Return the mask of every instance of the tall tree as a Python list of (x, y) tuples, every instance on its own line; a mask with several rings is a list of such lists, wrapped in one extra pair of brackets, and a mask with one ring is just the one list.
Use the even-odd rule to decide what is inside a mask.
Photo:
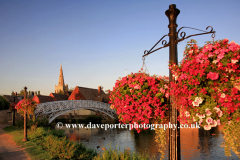
[(10, 105), (10, 104), (6, 99), (1, 96), (0, 97), (0, 110), (4, 110), (9, 109)]
[(20, 95), (24, 95), (24, 89), (23, 89), (17, 94)]
[(71, 92), (76, 88), (72, 87), (68, 90)]

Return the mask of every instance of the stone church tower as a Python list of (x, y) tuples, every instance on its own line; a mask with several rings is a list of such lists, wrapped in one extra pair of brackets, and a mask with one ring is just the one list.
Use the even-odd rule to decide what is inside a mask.
[(55, 93), (59, 93), (60, 92), (65, 93), (63, 92), (68, 91), (68, 85), (66, 84), (65, 86), (64, 81), (63, 72), (62, 67), (62, 63), (60, 67), (59, 81), (57, 87), (55, 84)]

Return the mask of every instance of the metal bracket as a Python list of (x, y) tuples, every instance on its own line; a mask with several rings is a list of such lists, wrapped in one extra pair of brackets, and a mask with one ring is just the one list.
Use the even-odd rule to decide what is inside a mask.
[[(181, 27), (177, 32), (177, 40), (175, 41), (176, 45), (177, 43), (182, 41), (190, 37), (206, 34), (208, 34), (212, 33), (211, 37), (214, 38), (215, 36), (216, 31), (213, 31), (213, 28), (210, 26), (209, 26), (205, 29), (208, 30), (210, 27), (211, 29), (210, 31), (204, 31), (199, 29), (188, 27)], [(166, 34), (166, 35), (163, 36), (149, 51), (147, 50), (144, 51), (144, 55), (141, 57), (144, 57), (156, 51), (166, 47), (170, 46), (170, 42), (166, 43), (168, 42), (166, 40), (162, 40), (167, 36), (170, 36)], [(182, 32), (180, 33), (181, 30), (185, 28), (187, 28), (203, 32), (203, 33), (196, 34), (190, 35), (186, 37), (186, 32)], [(163, 46), (154, 50), (153, 49), (162, 41)]]

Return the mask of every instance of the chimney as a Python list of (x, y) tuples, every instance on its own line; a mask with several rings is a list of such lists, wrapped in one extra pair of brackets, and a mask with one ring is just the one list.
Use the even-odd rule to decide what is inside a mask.
[(100, 97), (101, 93), (101, 86), (98, 86), (98, 97)]

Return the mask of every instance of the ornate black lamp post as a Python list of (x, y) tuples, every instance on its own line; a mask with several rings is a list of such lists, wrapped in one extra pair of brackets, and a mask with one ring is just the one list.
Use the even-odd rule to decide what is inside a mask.
[[(178, 26), (176, 22), (178, 16), (180, 12), (181, 11), (177, 9), (175, 4), (171, 4), (168, 9), (165, 13), (169, 20), (169, 24), (168, 26), (169, 30), (168, 34), (163, 36), (149, 51), (145, 50), (144, 53), (143, 57), (144, 57), (162, 48), (164, 48), (170, 46), (169, 49), (169, 61), (177, 64), (178, 62), (178, 57), (177, 46), (178, 42), (182, 41), (190, 37), (200, 35), (212, 33), (212, 37), (214, 38), (215, 34), (214, 35), (215, 31), (214, 32), (211, 26), (211, 31), (208, 32), (193, 28), (189, 27), (184, 27), (180, 28), (177, 32), (177, 26)], [(179, 115), (179, 112), (177, 111), (176, 106), (172, 105), (173, 99), (175, 97), (169, 97), (170, 101), (169, 108), (170, 113), (169, 118), (169, 122), (172, 124), (177, 124), (177, 127), (178, 126), (176, 130), (169, 128), (169, 159), (172, 160), (179, 160), (181, 159), (180, 150), (180, 130), (179, 125), (180, 127), (180, 122), (176, 120)], [(183, 32), (179, 32), (184, 28), (188, 28), (204, 32), (202, 33), (196, 34), (185, 37), (187, 33)], [(174, 80), (173, 76), (170, 69), (169, 72), (169, 82), (175, 81)], [(154, 50), (153, 49), (162, 41), (163, 46)], [(167, 36), (169, 36), (169, 42), (168, 44), (166, 40), (162, 40)], [(179, 39), (178, 35), (180, 33), (180, 37)], [(206, 28), (208, 29), (210, 26)]]
[[(23, 141), (28, 141), (27, 136), (27, 114), (25, 110), (24, 113), (24, 136)], [(24, 90), (24, 100), (27, 100), (27, 88), (25, 85)]]
[[(176, 42), (177, 38), (177, 25), (176, 23), (177, 17), (181, 11), (176, 8), (176, 5), (170, 5), (168, 10), (165, 13), (169, 20), (169, 26), (168, 24), (169, 31), (169, 35), (168, 33), (170, 46), (169, 49), (169, 58), (170, 62), (178, 63), (178, 59), (177, 44)], [(169, 128), (169, 159), (174, 160), (179, 160), (181, 159), (180, 152), (180, 128), (178, 127), (174, 130)], [(179, 115), (179, 113), (174, 105), (170, 105), (170, 111), (169, 120), (171, 124), (177, 124), (177, 126), (180, 126), (180, 122), (176, 120)], [(171, 72), (171, 70), (169, 70), (169, 80), (170, 82), (174, 81), (174, 78)], [(171, 98), (170, 96), (170, 104), (172, 104), (173, 100), (172, 96)]]

